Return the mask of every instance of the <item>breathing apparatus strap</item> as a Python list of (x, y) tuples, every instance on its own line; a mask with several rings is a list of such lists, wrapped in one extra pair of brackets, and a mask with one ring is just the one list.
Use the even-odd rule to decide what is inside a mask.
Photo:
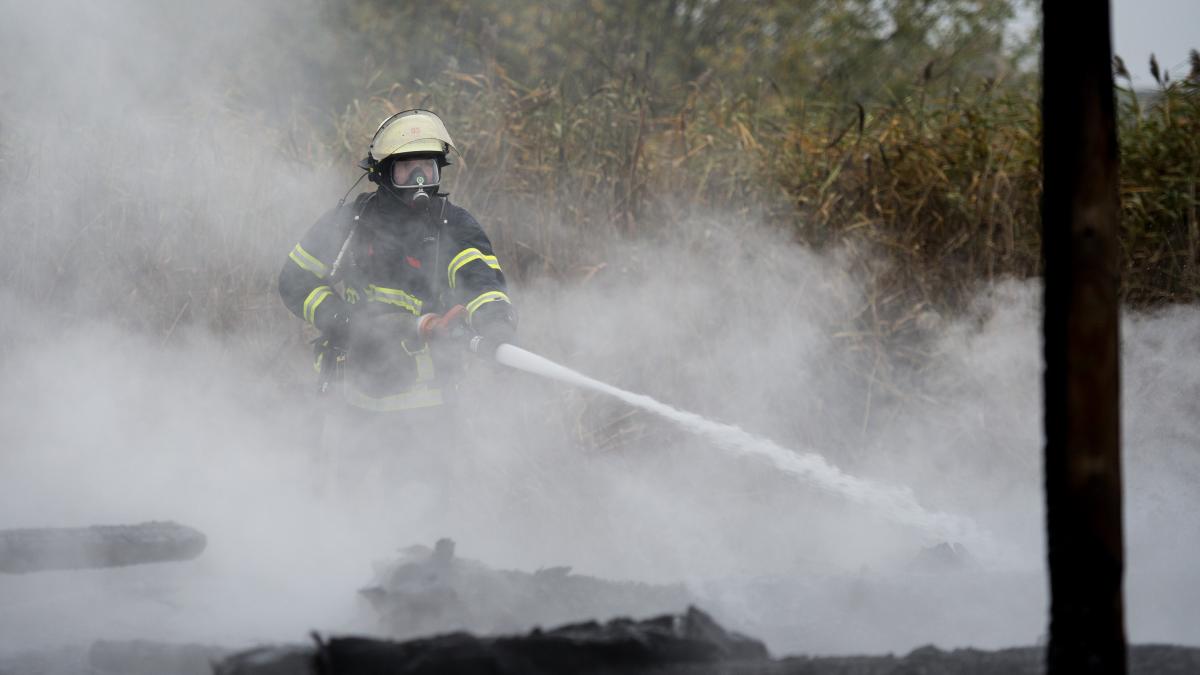
[[(342, 263), (359, 226), (360, 218), (366, 206), (374, 197), (376, 192), (361, 194), (355, 202), (353, 215), (347, 235), (339, 251), (330, 268), (329, 277), (329, 282), (332, 287), (339, 279), (338, 275), (342, 268)], [(344, 203), (345, 197), (339, 201), (339, 209)]]
[(435, 272), (440, 268), (440, 246), (443, 230), (447, 224), (445, 213), (448, 200), (448, 193), (439, 193), (435, 196), (441, 199), (441, 205), (436, 219), (433, 224), (436, 238), (432, 263), (426, 272), (428, 287), (438, 301), (438, 305), (445, 307), (450, 304), (443, 301), (442, 293), (434, 290), (438, 288), (437, 283), (440, 275)]

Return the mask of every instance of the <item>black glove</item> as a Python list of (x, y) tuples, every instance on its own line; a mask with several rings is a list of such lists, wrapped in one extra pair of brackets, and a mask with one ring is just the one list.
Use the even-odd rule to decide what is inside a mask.
[(517, 321), (516, 313), (510, 302), (494, 301), (483, 305), (475, 311), (470, 320), (470, 327), (474, 333), (497, 345), (503, 343), (511, 343), (515, 340)]
[(327, 319), (323, 318), (322, 337), (328, 340), (329, 345), (337, 349), (344, 350), (349, 346), (351, 331), (351, 313), (347, 310), (332, 313)]
[(506, 302), (494, 301), (479, 307), (471, 317), (470, 328), (475, 335), (469, 339), (467, 346), (469, 351), (481, 357), (494, 358), (496, 349), (502, 344), (515, 342), (517, 317), (512, 305)]

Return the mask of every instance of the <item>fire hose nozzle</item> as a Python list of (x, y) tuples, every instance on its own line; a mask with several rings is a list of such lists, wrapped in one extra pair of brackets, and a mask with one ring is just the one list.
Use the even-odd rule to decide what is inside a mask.
[(496, 351), (504, 344), (495, 340), (479, 335), (475, 335), (468, 340), (468, 351), (481, 357), (487, 358), (491, 360), (495, 360)]

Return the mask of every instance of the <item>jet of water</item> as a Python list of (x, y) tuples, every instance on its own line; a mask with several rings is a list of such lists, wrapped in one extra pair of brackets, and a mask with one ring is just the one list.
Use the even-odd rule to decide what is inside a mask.
[(995, 551), (993, 539), (969, 518), (928, 510), (921, 506), (909, 488), (893, 486), (853, 476), (844, 472), (816, 452), (801, 452), (785, 448), (770, 440), (756, 436), (735, 426), (716, 422), (696, 414), (675, 408), (647, 396), (626, 391), (586, 376), (533, 353), (508, 344), (502, 344), (496, 349), (495, 358), (501, 364), (523, 371), (612, 396), (628, 404), (656, 414), (714, 442), (718, 447), (738, 455), (759, 457), (768, 461), (777, 468), (820, 488), (839, 495), (868, 508), (885, 518), (918, 529), (932, 542), (956, 542), (980, 553)]

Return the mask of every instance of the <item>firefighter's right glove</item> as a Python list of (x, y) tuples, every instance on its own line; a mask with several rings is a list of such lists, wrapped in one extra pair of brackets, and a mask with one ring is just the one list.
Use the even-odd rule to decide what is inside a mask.
[(515, 311), (508, 302), (490, 302), (477, 309), (470, 322), (470, 326), (474, 335), (468, 342), (468, 351), (485, 358), (493, 358), (497, 348), (502, 344), (515, 342), (517, 320)]
[(481, 336), (496, 344), (513, 342), (516, 336), (517, 318), (514, 308), (508, 302), (489, 302), (478, 308), (470, 321), (470, 327), (474, 335)]
[(444, 314), (426, 314), (421, 316), (418, 323), (418, 331), (422, 340), (426, 342), (465, 335), (466, 329), (466, 311), (464, 306), (456, 305)]

